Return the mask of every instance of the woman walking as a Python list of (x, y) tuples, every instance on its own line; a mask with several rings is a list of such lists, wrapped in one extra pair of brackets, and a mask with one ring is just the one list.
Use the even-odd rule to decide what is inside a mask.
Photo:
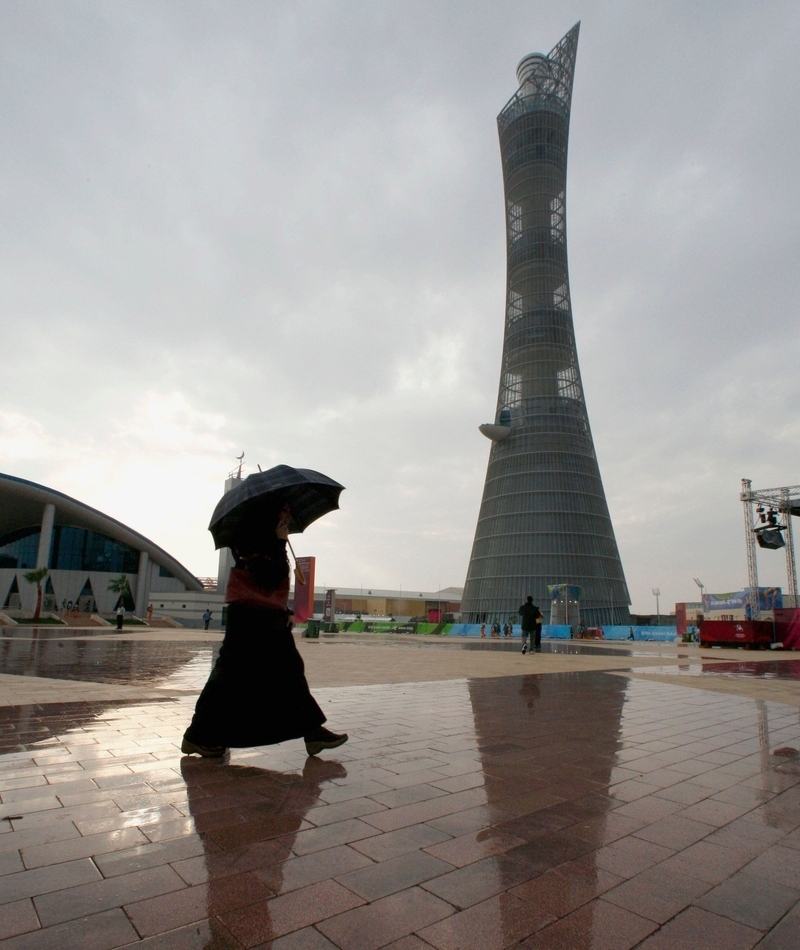
[(228, 604), (226, 632), (217, 661), (196, 704), (194, 716), (184, 736), (181, 752), (209, 757), (222, 756), (228, 748), (266, 745), (303, 737), (309, 756), (345, 744), (348, 734), (335, 734), (322, 725), (327, 719), (310, 692), (304, 673), (304, 664), (293, 639), (290, 615), (287, 609), (290, 570), (286, 552), (289, 529), (298, 522), (285, 492), (273, 492), (254, 505), (250, 500), (240, 518), (232, 520), (228, 511), (225, 539), (219, 546), (230, 545), (235, 561), (227, 587), (226, 600)]

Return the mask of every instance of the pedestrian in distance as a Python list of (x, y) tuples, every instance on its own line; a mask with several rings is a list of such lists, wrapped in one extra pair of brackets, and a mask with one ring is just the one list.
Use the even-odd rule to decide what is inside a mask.
[(485, 638), (486, 634), (486, 626), (485, 622), (483, 622), (480, 627), (480, 636), (481, 638)]
[(212, 618), (212, 613), (208, 607), (207, 607), (205, 611), (202, 616), (204, 624), (204, 629), (207, 630), (209, 629), (210, 622)]
[(147, 623), (151, 622), (153, 616), (154, 608), (153, 603), (149, 603), (147, 609)]
[(247, 747), (274, 744), (303, 737), (309, 756), (345, 744), (348, 734), (335, 734), (323, 726), (326, 717), (311, 694), (304, 673), (304, 663), (295, 643), (287, 607), (290, 584), (290, 570), (286, 551), (292, 512), (288, 503), (278, 494), (251, 512), (233, 527), (230, 544), (235, 563), (226, 589), (227, 625), (219, 656), (196, 705), (194, 716), (183, 738), (181, 752), (219, 758), (231, 747)]
[(120, 632), (123, 628), (125, 613), (125, 609), (124, 604), (120, 603), (116, 611), (116, 622), (117, 626), (116, 629)]
[(533, 598), (529, 595), (526, 599), (526, 603), (521, 606), (518, 611), (521, 619), (522, 637), (523, 643), (522, 654), (528, 653), (529, 643), (531, 651), (535, 648), (540, 650), (541, 640), (541, 614), (538, 606), (533, 604)]

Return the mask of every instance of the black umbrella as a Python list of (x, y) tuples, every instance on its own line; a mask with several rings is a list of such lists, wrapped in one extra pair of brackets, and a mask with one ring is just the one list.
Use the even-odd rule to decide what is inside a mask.
[(310, 524), (325, 514), (338, 508), (339, 495), (345, 487), (321, 473), (306, 469), (298, 469), (285, 465), (278, 465), (266, 471), (252, 474), (221, 498), (214, 511), (209, 526), (217, 548), (230, 547), (236, 529), (240, 523), (258, 512), (259, 507), (273, 504), (277, 497), (285, 500), (291, 508), (292, 517), (288, 529), (290, 533), (300, 533)]

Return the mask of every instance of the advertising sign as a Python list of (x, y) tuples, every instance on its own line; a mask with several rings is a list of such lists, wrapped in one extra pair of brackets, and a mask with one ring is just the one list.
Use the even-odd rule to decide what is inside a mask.
[(325, 597), (323, 619), (326, 622), (335, 622), (336, 598), (336, 589), (327, 589)]
[(389, 633), (407, 633), (412, 634), (416, 632), (417, 627), (417, 623), (408, 623), (404, 624), (378, 621), (379, 622), (368, 622), (364, 624), (364, 632)]
[(558, 584), (554, 585), (548, 585), (547, 589), (550, 597), (554, 600), (558, 598), (565, 597), (575, 600), (580, 600), (582, 596), (582, 587), (575, 585)]
[[(704, 610), (708, 613), (717, 612), (745, 611), (750, 604), (750, 590), (747, 588), (739, 591), (717, 594), (704, 594), (703, 599)], [(764, 611), (769, 611), (782, 607), (782, 592), (780, 588), (762, 587), (759, 590), (759, 610)]]
[(303, 622), (314, 616), (314, 605), (315, 563), (315, 557), (301, 557), (297, 559), (297, 570), (295, 574), (294, 601), (294, 622)]

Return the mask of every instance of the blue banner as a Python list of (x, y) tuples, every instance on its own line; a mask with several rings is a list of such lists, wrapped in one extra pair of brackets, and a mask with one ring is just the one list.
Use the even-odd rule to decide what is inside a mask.
[[(750, 590), (747, 588), (742, 590), (727, 593), (715, 594), (705, 594), (703, 598), (703, 607), (705, 613), (729, 611), (744, 611), (750, 604)], [(782, 608), (782, 592), (780, 588), (768, 587), (759, 587), (759, 609), (764, 612)]]

